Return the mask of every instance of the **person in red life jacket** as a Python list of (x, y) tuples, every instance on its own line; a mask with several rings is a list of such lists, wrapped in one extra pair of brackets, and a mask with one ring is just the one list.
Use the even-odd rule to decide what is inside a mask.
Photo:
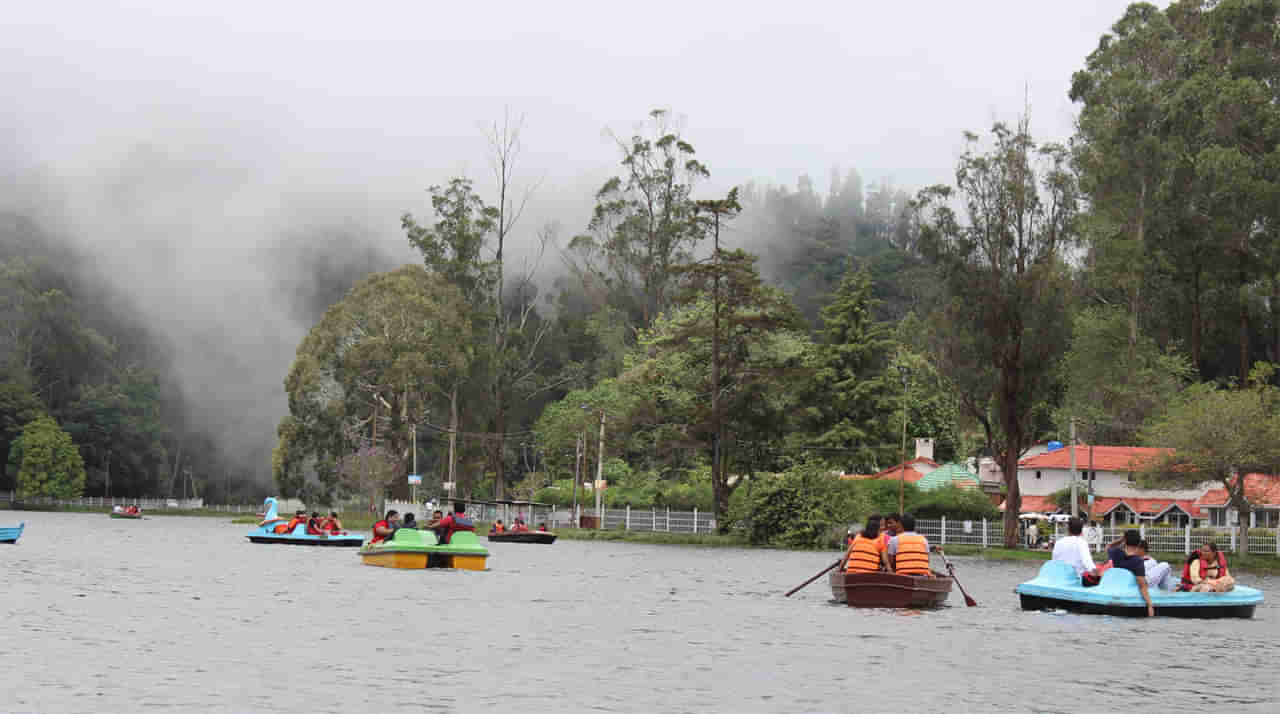
[(522, 518), (517, 518), (514, 524), (511, 529), (511, 532), (515, 533), (526, 532), (529, 530), (527, 526), (524, 522)]
[(278, 534), (291, 534), (294, 530), (296, 526), (307, 523), (307, 519), (304, 511), (298, 510), (290, 521), (286, 524), (280, 524), (274, 527), (274, 532)]
[(495, 534), (501, 534), (505, 532), (505, 528), (501, 519), (496, 519), (491, 526), (489, 533), (492, 535)]
[(126, 507), (125, 512), (129, 514), (138, 514), (140, 511), (137, 505), (131, 505)]
[(548, 531), (547, 527), (545, 523), (541, 523), (538, 527), (538, 532), (546, 532)]
[(1184, 566), (1181, 582), (1178, 589), (1199, 592), (1225, 592), (1234, 589), (1234, 578), (1229, 573), (1225, 554), (1218, 550), (1214, 542), (1206, 542), (1200, 549), (1192, 553)]
[(438, 526), (443, 532), (443, 537), (439, 540), (442, 545), (450, 542), (453, 533), (459, 531), (475, 531), (474, 522), (466, 514), (464, 505), (460, 502), (455, 502), (452, 513), (439, 521)]
[(309, 535), (327, 535), (324, 527), (324, 523), (319, 512), (313, 512), (307, 522), (306, 533)]
[(371, 544), (381, 542), (388, 539), (393, 536), (400, 519), (397, 510), (389, 510), (383, 519), (377, 522), (373, 525), (372, 532)]
[(926, 538), (914, 531), (915, 519), (911, 514), (902, 514), (900, 522), (903, 530), (891, 538), (886, 549), (886, 553), (895, 574), (928, 577), (932, 576), (929, 561), (930, 547)]
[(343, 533), (343, 526), (336, 511), (330, 513), (329, 518), (325, 519), (323, 526), (326, 531), (335, 534)]

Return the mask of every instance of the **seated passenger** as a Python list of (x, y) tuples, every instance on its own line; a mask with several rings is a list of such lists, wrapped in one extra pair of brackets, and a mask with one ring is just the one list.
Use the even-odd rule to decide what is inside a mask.
[(512, 532), (528, 532), (528, 528), (522, 518), (517, 518), (515, 524), (512, 528)]
[(450, 542), (453, 533), (459, 531), (470, 531), (474, 532), (474, 522), (466, 514), (464, 505), (460, 502), (455, 502), (453, 509), (454, 512), (440, 520), (438, 525), (443, 531), (443, 536), (440, 540), (440, 544), (446, 544)]
[(491, 528), (489, 532), (491, 535), (496, 534), (500, 534), (505, 532), (505, 528), (501, 519), (497, 519), (491, 524)]
[(902, 528), (901, 523), (901, 514), (889, 514), (882, 519), (882, 527), (881, 538), (886, 548), (891, 538), (901, 532)]
[(1234, 589), (1234, 578), (1229, 574), (1225, 554), (1219, 551), (1214, 542), (1207, 542), (1189, 558), (1184, 570), (1183, 585), (1190, 584), (1186, 589), (1196, 592), (1225, 592)]
[(888, 562), (885, 545), (880, 537), (880, 529), (881, 517), (877, 514), (868, 518), (865, 526), (860, 533), (855, 535), (848, 549), (846, 557), (846, 573), (873, 573), (888, 568)]
[(1143, 558), (1148, 585), (1161, 590), (1173, 590), (1176, 586), (1170, 564), (1166, 562), (1159, 562), (1149, 555), (1149, 543), (1144, 539), (1139, 542), (1139, 555)]
[(1128, 570), (1134, 575), (1143, 599), (1146, 603), (1148, 616), (1154, 616), (1154, 607), (1150, 597), (1146, 576), (1146, 569), (1142, 559), (1138, 554), (1142, 538), (1138, 530), (1134, 529), (1125, 530), (1124, 535), (1109, 544), (1107, 554), (1112, 564), (1116, 568)]
[(932, 576), (929, 561), (930, 547), (926, 538), (914, 532), (915, 520), (911, 514), (903, 514), (900, 521), (903, 531), (890, 539), (887, 548), (888, 558), (893, 567), (893, 572), (900, 575), (923, 576)]
[(432, 519), (423, 528), (432, 530), (435, 535), (438, 542), (442, 542), (441, 539), (444, 534), (444, 529), (440, 527), (440, 524), (443, 519), (443, 512), (439, 510), (433, 511)]
[(372, 530), (372, 537), (369, 541), (371, 544), (381, 542), (391, 537), (395, 533), (396, 526), (399, 522), (399, 515), (397, 511), (393, 509), (388, 511), (383, 519), (374, 524)]
[(139, 513), (139, 508), (135, 505), (130, 505), (126, 507), (125, 512), (132, 515), (135, 515)]
[(397, 531), (403, 529), (416, 530), (419, 528), (415, 518), (415, 514), (411, 513), (407, 513), (404, 517), (403, 521), (397, 529)]
[(321, 517), (319, 512), (313, 512), (307, 522), (306, 533), (309, 535), (324, 535), (326, 534)]
[(545, 523), (540, 523), (537, 530), (539, 532), (546, 532), (548, 531), (547, 527)]
[(123, 507), (119, 505), (115, 505), (114, 507), (113, 505), (113, 512), (116, 513), (123, 513), (124, 511)]
[(298, 509), (292, 519), (285, 524), (279, 524), (274, 528), (274, 532), (278, 534), (291, 534), (297, 525), (305, 524), (307, 520), (304, 511)]
[(1082, 585), (1089, 587), (1096, 585), (1101, 579), (1091, 555), (1087, 541), (1082, 537), (1083, 527), (1083, 519), (1076, 517), (1071, 517), (1068, 522), (1069, 535), (1057, 541), (1054, 546), (1052, 554), (1052, 560), (1064, 562), (1072, 566), (1082, 580)]
[(343, 526), (336, 511), (332, 511), (328, 519), (325, 520), (324, 528), (331, 533), (339, 533), (343, 531)]

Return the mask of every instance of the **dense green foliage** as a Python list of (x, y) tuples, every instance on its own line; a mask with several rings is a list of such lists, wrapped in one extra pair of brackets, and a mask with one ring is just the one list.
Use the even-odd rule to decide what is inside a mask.
[(17, 476), (17, 494), (19, 499), (36, 497), (75, 498), (83, 494), (85, 483), (85, 467), (79, 451), (69, 435), (51, 418), (43, 416), (27, 424), (11, 447), (9, 457), (10, 465)]
[[(493, 127), (494, 192), (462, 176), (430, 189), (430, 218), (401, 217), (407, 242), (422, 258), (413, 268), (357, 259), (360, 242), (308, 235), (281, 244), (279, 260), (303, 264), (295, 314), (310, 330), (285, 381), (290, 413), (279, 423), (271, 463), (277, 489), (321, 502), (348, 491), (400, 490), (416, 452), (427, 490), (452, 480), (464, 496), (589, 503), (584, 483), (606, 480), (605, 505), (714, 509), (722, 528), (743, 527), (755, 543), (813, 544), (872, 510), (897, 510), (896, 483), (839, 481), (833, 472), (871, 473), (895, 465), (914, 437), (934, 437), (939, 462), (991, 456), (1007, 476), (1006, 541), (1016, 538), (1017, 459), (1035, 440), (1066, 437), (1073, 420), (1083, 440), (1099, 443), (1153, 443), (1213, 453), (1195, 425), (1219, 420), (1257, 438), (1277, 410), (1261, 382), (1239, 392), (1251, 364), (1280, 354), (1280, 0), (1183, 0), (1163, 9), (1142, 2), (1128, 8), (1072, 77), (1070, 95), (1080, 109), (1078, 131), (1067, 146), (1043, 144), (1030, 134), (1030, 117), (964, 137), (953, 182), (911, 193), (886, 179), (866, 186), (856, 170), (833, 171), (825, 194), (805, 175), (793, 188), (751, 183), (721, 194), (707, 189), (713, 170), (667, 111), (657, 110), (634, 136), (617, 137), (618, 171), (594, 194), (594, 210), (556, 255), (562, 270), (515, 269), (508, 252), (525, 193), (515, 187), (519, 129)], [(23, 218), (4, 216), (0, 230), (0, 460), (28, 422), (46, 413), (67, 431), (84, 460), (89, 494), (171, 493), (179, 475), (230, 498), (245, 459), (265, 470), (265, 454), (235, 452), (197, 421), (159, 334), (93, 272), (89, 260)], [(921, 514), (994, 515), (979, 494), (948, 489), (920, 496), (908, 488), (907, 504)], [(339, 466), (376, 440), (387, 472), (373, 479), (339, 478)], [(1173, 483), (1192, 471), (1221, 479), (1223, 461), (1167, 468), (1150, 482)], [(549, 228), (537, 231), (539, 251), (556, 245)], [(16, 484), (17, 466), (8, 467), (0, 488)], [(1253, 458), (1247, 469), (1280, 469)]]

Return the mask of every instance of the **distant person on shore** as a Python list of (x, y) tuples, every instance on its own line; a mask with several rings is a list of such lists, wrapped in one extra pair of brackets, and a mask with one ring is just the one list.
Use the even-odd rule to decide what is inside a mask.
[(1216, 543), (1211, 541), (1205, 543), (1201, 548), (1191, 554), (1184, 566), (1182, 581), (1178, 589), (1199, 592), (1225, 592), (1234, 589), (1234, 579), (1229, 573), (1225, 554), (1218, 550)]
[(1146, 603), (1148, 616), (1154, 616), (1154, 607), (1150, 597), (1146, 574), (1146, 566), (1140, 554), (1141, 535), (1137, 529), (1130, 529), (1125, 531), (1123, 536), (1109, 544), (1107, 553), (1113, 567), (1130, 571), (1134, 575), (1143, 599)]
[(866, 524), (860, 533), (856, 534), (847, 551), (845, 569), (847, 573), (872, 573), (889, 569), (889, 563), (886, 553), (886, 545), (880, 537), (880, 529), (881, 519), (880, 515), (873, 515), (868, 517)]
[(1035, 521), (1030, 521), (1026, 531), (1026, 537), (1027, 547), (1033, 549), (1037, 546), (1039, 538), (1039, 530)]
[(1089, 546), (1091, 551), (1098, 551), (1101, 549), (1103, 536), (1102, 530), (1095, 521), (1090, 521), (1089, 526), (1085, 529), (1084, 534), (1085, 539)]
[(1057, 541), (1054, 546), (1052, 560), (1065, 562), (1073, 567), (1085, 587), (1097, 585), (1100, 580), (1096, 565), (1093, 560), (1088, 545), (1082, 536), (1083, 526), (1083, 520), (1077, 517), (1071, 517), (1068, 522), (1068, 529), (1069, 535)]
[(1159, 562), (1149, 555), (1149, 542), (1144, 539), (1139, 542), (1139, 552), (1144, 561), (1145, 570), (1148, 584), (1160, 590), (1175, 590), (1176, 584), (1170, 564), (1166, 562)]
[(372, 537), (369, 543), (376, 543), (381, 542), (393, 536), (397, 525), (400, 519), (398, 512), (394, 509), (388, 511), (383, 519), (374, 524), (372, 530)]
[(926, 538), (915, 532), (915, 518), (910, 514), (903, 514), (900, 520), (902, 531), (890, 539), (886, 550), (889, 562), (892, 566), (892, 572), (902, 575), (923, 576), (932, 576), (929, 560), (930, 547)]

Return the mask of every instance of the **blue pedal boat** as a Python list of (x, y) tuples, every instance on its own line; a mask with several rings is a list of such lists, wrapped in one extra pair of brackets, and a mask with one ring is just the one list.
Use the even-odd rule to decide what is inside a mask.
[(329, 534), (315, 535), (306, 533), (306, 524), (298, 524), (291, 533), (276, 533), (274, 528), (289, 521), (278, 516), (276, 498), (267, 498), (264, 502), (265, 511), (264, 518), (253, 531), (246, 536), (252, 543), (339, 547), (360, 547), (364, 541), (363, 535), (355, 534)]
[(25, 527), (25, 521), (16, 527), (0, 527), (0, 543), (16, 544), (23, 532)]
[[(1062, 561), (1049, 561), (1042, 566), (1036, 578), (1016, 586), (1023, 610), (1063, 609), (1078, 613), (1146, 617), (1146, 607), (1133, 574), (1124, 569), (1112, 568), (1104, 572), (1100, 584), (1094, 587), (1083, 587), (1073, 567)], [(1263, 602), (1263, 593), (1257, 589), (1236, 585), (1231, 591), (1220, 593), (1172, 592), (1150, 588), (1149, 593), (1157, 616), (1193, 618), (1221, 618), (1228, 617), (1251, 618), (1257, 605)]]

